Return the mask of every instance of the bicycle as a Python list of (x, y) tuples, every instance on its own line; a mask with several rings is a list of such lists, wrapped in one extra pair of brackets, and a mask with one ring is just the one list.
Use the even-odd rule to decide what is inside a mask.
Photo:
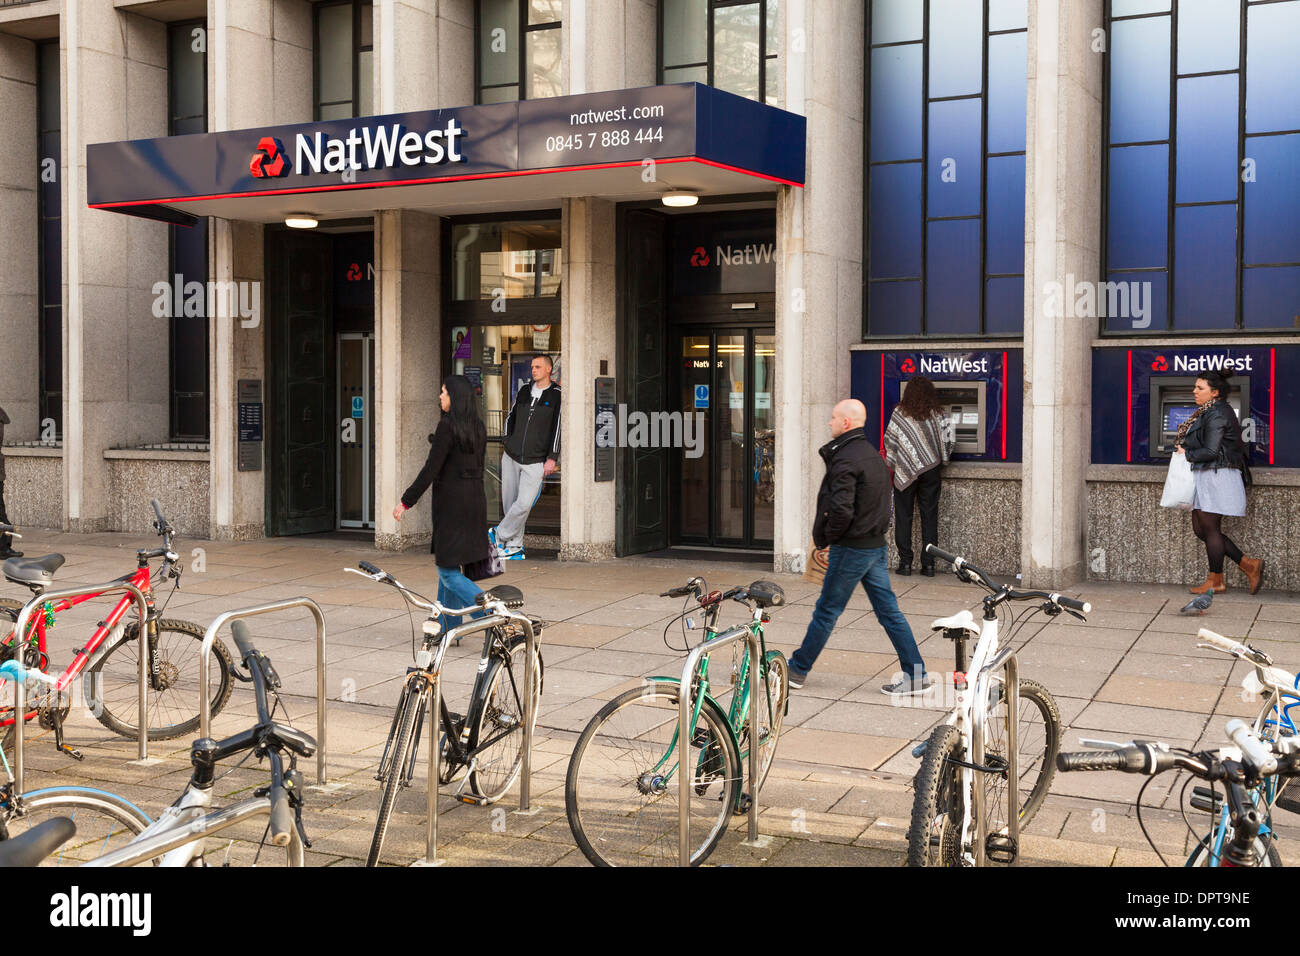
[[(402, 585), (396, 578), (364, 560), (349, 571), (396, 588), (408, 603), (430, 613), (423, 625), (424, 639), (407, 673), (375, 777), (384, 789), (366, 866), (377, 866), (398, 792), (411, 784), (434, 682), (439, 680), (447, 646), (465, 634), (484, 630), (484, 644), (466, 715), (451, 712), (445, 696), (439, 695), (441, 726), (439, 780), (429, 786), (450, 784), (463, 768), (467, 774), (454, 796), (463, 803), (484, 806), (503, 798), (522, 770), (526, 713), (527, 641), (525, 621), (539, 639), (544, 622), (512, 612), (523, 606), (523, 593), (511, 585), (500, 585), (479, 595), (475, 607), (451, 610)], [(543, 664), (539, 649), (533, 678), (531, 714), (535, 723), (543, 686)], [(459, 616), (481, 611), (487, 615), (442, 632), (440, 615)]]
[[(163, 539), (162, 548), (137, 550), (137, 569), (111, 583), (130, 584), (141, 590), (149, 610), (147, 624), (149, 691), (147, 728), (150, 739), (170, 739), (193, 733), (199, 726), (197, 699), (198, 655), (205, 629), (193, 622), (159, 618), (166, 606), (155, 612), (154, 587), (174, 580), (172, 593), (179, 589), (182, 566), (173, 546), (173, 530), (162, 514), (158, 502), (153, 500), (154, 528)], [(71, 685), (85, 672), (84, 696), (96, 720), (115, 733), (131, 739), (138, 738), (138, 621), (127, 623), (124, 619), (134, 600), (128, 593), (121, 598), (53, 683), (35, 698), (23, 720), (38, 719), (43, 728), (54, 731), (57, 750), (79, 760), (83, 756), (63, 741), (63, 725), (72, 705)], [(0, 639), (0, 660), (19, 659), (29, 669), (49, 671), (48, 633), (55, 625), (56, 615), (101, 596), (100, 591), (41, 604), (30, 619), (21, 642), (13, 632), (24, 604), (10, 599), (0, 599), (0, 622), (8, 621), (8, 631)], [(26, 586), (34, 595), (27, 604), (37, 603), (66, 559), (61, 554), (51, 554), (36, 558), (10, 558), (0, 568), (7, 581)], [(211, 693), (211, 714), (218, 714), (230, 696), (232, 665), (228, 649), (219, 641), (213, 644), (216, 684)], [(12, 740), (14, 720), (11, 706), (0, 706), (0, 727), (10, 727), (1, 745), (7, 748)], [(151, 573), (150, 560), (164, 559), (156, 572)], [(7, 690), (0, 686), (0, 702)]]
[[(678, 763), (680, 677), (653, 676), (644, 686), (627, 691), (605, 704), (583, 730), (571, 756), (565, 783), (566, 814), (575, 839), (587, 859), (596, 866), (671, 864), (679, 862)], [(688, 750), (694, 767), (691, 834), (690, 865), (699, 865), (714, 851), (732, 814), (746, 812), (754, 787), (742, 794), (742, 770), (749, 753), (749, 709), (754, 700), (759, 709), (759, 788), (770, 770), (788, 704), (789, 686), (788, 664), (782, 652), (765, 649), (763, 625), (771, 620), (768, 610), (786, 604), (781, 586), (764, 580), (725, 591), (709, 591), (703, 578), (697, 577), (659, 596), (694, 598), (696, 603), (669, 621), (666, 628), (695, 610), (703, 610), (704, 644), (750, 629), (760, 644), (760, 693), (752, 690), (748, 653), (734, 659), (729, 680), (735, 691), (726, 712), (711, 692), (709, 654), (702, 657), (692, 680), (692, 711)], [(723, 602), (734, 599), (751, 610), (751, 620), (719, 634), (717, 622)], [(694, 622), (686, 618), (683, 630), (694, 629)]]
[(1243, 720), (1235, 718), (1227, 722), (1225, 729), (1234, 747), (1195, 752), (1150, 740), (1136, 740), (1121, 744), (1090, 740), (1081, 741), (1084, 745), (1103, 749), (1079, 752), (1058, 753), (1056, 764), (1062, 772), (1089, 771), (1116, 771), (1145, 774), (1150, 778), (1136, 797), (1139, 825), (1160, 860), (1168, 865), (1141, 820), (1141, 796), (1156, 775), (1176, 768), (1189, 771), (1195, 778), (1226, 785), (1224, 798), (1206, 800), (1211, 808), (1222, 799), (1224, 820), (1219, 847), (1215, 848), (1203, 840), (1189, 858), (1185, 866), (1281, 866), (1281, 861), (1269, 832), (1267, 805), (1262, 806), (1259, 795), (1270, 776), (1285, 779), (1300, 775), (1300, 738), (1288, 737), (1271, 741), (1261, 739)]
[[(1019, 621), (1021, 627), (1038, 611), (1052, 618), (1064, 612), (1083, 620), (1091, 605), (1056, 593), (1017, 589), (995, 583), (986, 572), (932, 544), (926, 546), (926, 553), (950, 562), (959, 581), (978, 584), (990, 592), (983, 600), (983, 623), (978, 627), (969, 609), (933, 622), (931, 627), (955, 643), (954, 683), (956, 706), (913, 753), (922, 760), (914, 781), (915, 797), (908, 831), (908, 866), (973, 866), (983, 858), (996, 863), (1014, 863), (1020, 849), (1012, 831), (1009, 798), (1011, 723), (1002, 668), (1012, 652), (1010, 646), (998, 652), (999, 608), (1011, 600), (1042, 600), (1042, 604)], [(1058, 706), (1046, 688), (1033, 680), (1017, 679), (1019, 706), (1016, 718), (1016, 830), (1030, 822), (1048, 793), (1054, 770), (1053, 759), (1059, 749), (1061, 724)], [(965, 644), (972, 638), (978, 639), (968, 664)], [(1009, 626), (1012, 637), (1018, 625), (1014, 613)], [(977, 819), (974, 810), (982, 804), (983, 813)]]

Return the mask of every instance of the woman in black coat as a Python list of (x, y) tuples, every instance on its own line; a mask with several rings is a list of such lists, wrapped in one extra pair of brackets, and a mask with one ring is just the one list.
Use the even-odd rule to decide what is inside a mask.
[[(461, 566), (487, 559), (490, 548), (483, 481), (486, 439), (486, 429), (477, 412), (473, 387), (465, 377), (451, 374), (443, 383), (440, 398), (443, 414), (435, 431), (429, 438), (431, 447), (425, 464), (394, 510), (394, 519), (401, 521), (404, 513), (416, 504), (425, 491), (432, 486), (433, 536), (431, 551), (434, 555), (439, 577), (438, 603), (450, 607), (469, 607), (482, 590), (464, 575)], [(444, 631), (461, 623), (461, 618), (443, 616)]]

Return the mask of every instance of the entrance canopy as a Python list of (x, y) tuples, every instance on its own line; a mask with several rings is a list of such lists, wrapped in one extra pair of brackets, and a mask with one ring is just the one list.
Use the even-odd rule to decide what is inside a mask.
[(91, 145), (87, 149), (88, 206), (186, 225), (203, 216), (271, 223), (298, 212), (324, 220), (396, 208), (427, 209), (442, 215), (551, 206), (564, 197), (597, 197), (620, 201), (652, 199), (669, 191), (683, 190), (701, 195), (762, 192), (804, 183), (806, 118), (709, 87), (691, 83), (516, 102)]

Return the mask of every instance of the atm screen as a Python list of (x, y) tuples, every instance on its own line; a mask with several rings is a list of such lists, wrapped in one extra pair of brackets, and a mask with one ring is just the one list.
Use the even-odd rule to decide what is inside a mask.
[(1171, 405), (1166, 407), (1164, 431), (1168, 433), (1174, 433), (1195, 412), (1195, 405)]

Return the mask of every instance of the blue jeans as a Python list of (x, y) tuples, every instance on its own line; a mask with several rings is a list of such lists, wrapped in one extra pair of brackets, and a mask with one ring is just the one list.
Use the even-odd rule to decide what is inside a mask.
[(803, 642), (790, 659), (791, 669), (800, 673), (808, 673), (827, 642), (833, 627), (846, 606), (856, 584), (861, 582), (878, 620), (885, 629), (899, 657), (903, 672), (917, 680), (924, 679), (924, 664), (909, 625), (899, 608), (890, 585), (887, 548), (857, 549), (832, 545), (829, 550), (827, 569), (821, 592)]
[[(459, 567), (442, 567), (437, 568), (439, 579), (437, 600), (440, 605), (458, 608), (472, 606), (476, 598), (483, 590), (465, 576)], [(440, 620), (444, 633), (462, 623), (462, 616), (442, 615)], [(470, 616), (474, 618), (483, 616), (486, 612), (475, 611)]]

